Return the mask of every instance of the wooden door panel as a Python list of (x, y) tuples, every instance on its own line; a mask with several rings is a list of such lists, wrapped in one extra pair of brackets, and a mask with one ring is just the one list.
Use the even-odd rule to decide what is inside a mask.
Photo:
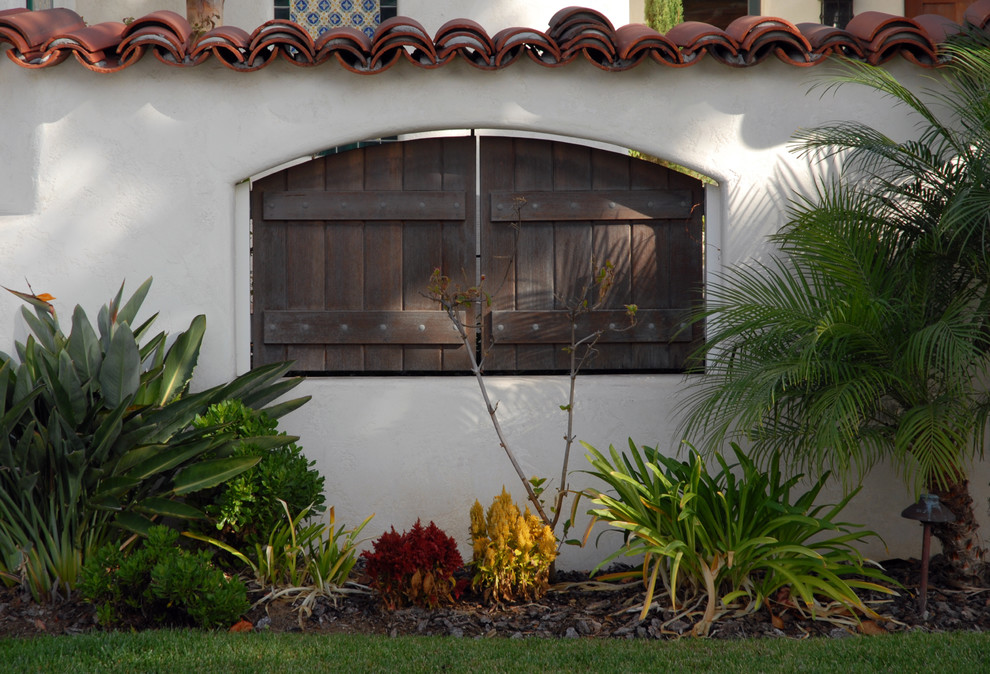
[(958, 23), (962, 24), (966, 8), (971, 4), (971, 0), (906, 0), (905, 5), (905, 16), (910, 18), (924, 14), (933, 14), (945, 17)]

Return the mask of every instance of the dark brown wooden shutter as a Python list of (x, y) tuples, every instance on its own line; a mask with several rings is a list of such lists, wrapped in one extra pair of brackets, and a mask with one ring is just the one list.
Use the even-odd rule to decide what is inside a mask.
[[(682, 330), (679, 322), (699, 299), (702, 282), (703, 187), (700, 182), (668, 168), (624, 155), (560, 142), (512, 138), (481, 138), (480, 191), (475, 181), (475, 138), (462, 136), (390, 143), (329, 155), (257, 180), (251, 193), (254, 237), (252, 338), (254, 365), (292, 358), (300, 372), (379, 373), (465, 371), (469, 362), (454, 328), (432, 300), (424, 296), (433, 268), (439, 268), (463, 287), (476, 284), (476, 211), (481, 213), (481, 270), (493, 299), (484, 316), (485, 366), (488, 372), (567, 372), (569, 365), (566, 299), (576, 297), (592, 275), (592, 260), (614, 263), (617, 277), (604, 309), (581, 318), (579, 336), (611, 325), (585, 371), (669, 371), (683, 368), (686, 356), (702, 337), (701, 325)], [(629, 329), (623, 306), (631, 302), (639, 306), (635, 326)]]
[[(482, 187), (483, 203), (482, 268), (488, 270), (487, 285), (495, 300), (485, 319), (483, 343), (493, 345), (485, 358), (488, 371), (567, 371), (569, 366), (567, 300), (578, 297), (592, 275), (592, 262), (614, 264), (617, 278), (602, 310), (582, 316), (578, 332), (579, 338), (601, 328), (609, 328), (598, 343), (598, 355), (586, 364), (585, 370), (682, 370), (687, 355), (702, 337), (700, 325), (681, 330), (681, 320), (699, 300), (702, 283), (703, 188), (699, 181), (662, 166), (616, 153), (558, 142), (507, 138), (483, 138)], [(627, 304), (639, 305), (635, 324), (631, 329), (623, 307)]]
[(474, 270), (475, 240), (474, 138), (439, 138), (373, 146), (326, 156), (257, 181), (253, 190), (254, 263), (253, 362), (257, 365), (287, 358), (297, 360), (297, 370), (311, 372), (399, 372), (464, 370), (467, 362), (461, 342), (446, 316), (424, 293), (434, 268)]

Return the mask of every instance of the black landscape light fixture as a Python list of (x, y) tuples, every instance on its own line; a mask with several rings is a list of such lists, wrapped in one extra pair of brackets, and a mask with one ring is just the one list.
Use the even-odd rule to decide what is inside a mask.
[(822, 0), (821, 24), (844, 29), (853, 16), (853, 0)]
[(931, 524), (952, 522), (956, 517), (942, 504), (937, 495), (933, 494), (922, 494), (918, 502), (908, 507), (901, 513), (902, 517), (919, 521), (923, 524), (923, 539), (921, 579), (920, 588), (919, 610), (923, 620), (927, 617), (926, 609), (927, 599), (928, 570), (930, 551)]

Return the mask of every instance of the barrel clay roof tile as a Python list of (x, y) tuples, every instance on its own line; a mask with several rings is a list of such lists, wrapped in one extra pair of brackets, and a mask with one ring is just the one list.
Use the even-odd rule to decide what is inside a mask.
[(188, 68), (214, 60), (234, 70), (246, 72), (261, 69), (280, 57), (298, 66), (316, 66), (332, 60), (351, 72), (366, 74), (382, 72), (403, 59), (420, 68), (437, 68), (459, 59), (476, 68), (490, 71), (507, 67), (524, 55), (543, 66), (562, 66), (582, 57), (605, 71), (626, 71), (647, 58), (672, 68), (692, 65), (707, 57), (733, 67), (750, 67), (772, 57), (794, 66), (812, 66), (835, 54), (876, 64), (899, 56), (926, 68), (940, 64), (939, 44), (966, 29), (990, 30), (990, 0), (978, 0), (967, 8), (963, 26), (935, 14), (909, 18), (871, 11), (856, 15), (844, 30), (811, 23), (794, 24), (775, 17), (747, 16), (735, 20), (724, 30), (699, 22), (684, 22), (663, 35), (639, 23), (615, 28), (601, 12), (577, 6), (563, 8), (552, 17), (546, 31), (523, 27), (506, 28), (491, 36), (476, 22), (460, 18), (444, 24), (433, 37), (414, 19), (399, 16), (382, 22), (372, 39), (351, 28), (334, 28), (315, 40), (299, 25), (285, 20), (269, 21), (250, 32), (229, 25), (196, 36), (185, 17), (170, 11), (159, 11), (137, 18), (129, 24), (111, 22), (88, 26), (76, 12), (65, 8), (32, 11), (20, 8), (0, 11), (0, 47), (11, 61), (25, 68), (50, 68), (73, 56), (84, 68), (103, 73), (117, 72), (140, 60), (147, 52), (166, 65)]

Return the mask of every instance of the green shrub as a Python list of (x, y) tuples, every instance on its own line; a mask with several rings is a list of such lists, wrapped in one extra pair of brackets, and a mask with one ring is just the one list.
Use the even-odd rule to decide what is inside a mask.
[(486, 514), (478, 500), (470, 510), (474, 574), (472, 580), (472, 587), (483, 592), (486, 600), (503, 601), (527, 600), (535, 601), (545, 594), (549, 586), (549, 570), (557, 554), (557, 541), (552, 529), (531, 513), (527, 507), (522, 514), (503, 486), (502, 493), (494, 499)]
[(700, 591), (708, 602), (703, 616), (695, 628), (695, 634), (707, 634), (720, 602), (726, 608), (747, 599), (746, 610), (754, 611), (786, 586), (798, 609), (806, 608), (813, 617), (826, 615), (826, 608), (817, 599), (821, 597), (849, 609), (873, 615), (856, 594), (855, 588), (894, 593), (874, 580), (894, 584), (877, 569), (869, 566), (852, 545), (875, 534), (869, 531), (853, 531), (854, 526), (834, 520), (856, 492), (831, 506), (813, 504), (829, 476), (827, 472), (807, 491), (791, 502), (791, 492), (802, 476), (783, 479), (776, 456), (767, 472), (761, 471), (734, 443), (732, 447), (739, 465), (731, 466), (716, 453), (721, 470), (713, 477), (696, 451), (686, 463), (663, 455), (655, 448), (643, 447), (642, 454), (630, 439), (630, 454), (624, 456), (610, 446), (611, 461), (585, 442), (592, 473), (613, 488), (613, 496), (598, 492), (593, 502), (602, 507), (588, 513), (625, 532), (626, 545), (608, 557), (594, 571), (620, 556), (645, 555), (641, 572), (648, 591), (640, 619), (647, 617), (659, 575), (675, 607), (684, 605), (686, 596)]
[[(192, 419), (216, 402), (236, 397), (252, 408), (261, 408), (290, 390), (300, 380), (282, 380), (290, 363), (261, 367), (222, 385), (192, 394), (188, 390), (206, 328), (205, 316), (196, 316), (187, 330), (169, 342), (166, 333), (151, 334), (152, 317), (139, 324), (135, 320), (151, 284), (151, 278), (124, 302), (123, 285), (114, 298), (100, 309), (94, 328), (81, 306), (73, 310), (70, 334), (64, 334), (50, 296), (15, 293), (35, 310), (21, 309), (31, 334), (24, 343), (15, 343), (17, 358), (0, 353), (0, 501), (0, 580), (7, 582), (14, 576), (27, 585), (37, 601), (72, 591), (87, 555), (119, 536), (119, 527), (145, 534), (154, 518), (200, 519), (204, 514), (184, 501), (189, 494), (218, 485), (252, 466), (258, 458), (232, 455), (228, 435), (213, 428), (194, 428)], [(306, 397), (267, 408), (272, 417), (280, 416), (307, 401)], [(265, 438), (269, 446), (285, 445), (291, 437)]]
[(213, 519), (222, 539), (235, 547), (263, 543), (271, 532), (282, 523), (284, 516), (283, 503), (288, 507), (290, 520), (305, 510), (311, 515), (318, 516), (324, 512), (324, 479), (302, 453), (302, 449), (293, 442), (275, 447), (259, 443), (256, 438), (288, 437), (286, 433), (278, 431), (278, 422), (263, 411), (252, 410), (238, 400), (227, 400), (213, 405), (202, 415), (195, 418), (194, 427), (201, 429), (218, 429), (215, 433), (232, 434), (236, 442), (230, 456), (261, 458), (256, 465), (214, 489), (198, 493), (194, 502)]
[(265, 544), (257, 543), (245, 553), (219, 540), (189, 532), (183, 533), (188, 537), (213, 544), (231, 554), (251, 569), (256, 582), (264, 588), (270, 588), (268, 599), (283, 596), (302, 596), (297, 604), (300, 610), (300, 619), (310, 614), (312, 605), (317, 597), (324, 596), (334, 599), (339, 595), (358, 591), (351, 587), (345, 587), (357, 560), (359, 534), (371, 519), (371, 515), (353, 529), (347, 529), (342, 525), (335, 529), (335, 510), (330, 507), (329, 524), (312, 523), (304, 525), (299, 524), (309, 516), (309, 509), (305, 508), (293, 518), (283, 501), (285, 521), (273, 528)]
[(210, 552), (203, 550), (189, 552), (177, 546), (179, 533), (167, 527), (154, 526), (142, 545), (129, 554), (123, 554), (116, 545), (105, 545), (85, 563), (79, 589), (83, 598), (96, 606), (100, 623), (107, 627), (132, 624), (136, 621), (149, 620), (160, 626), (195, 626), (205, 628), (225, 627), (233, 624), (250, 607), (243, 582), (236, 578), (228, 579), (223, 572), (212, 565)]

